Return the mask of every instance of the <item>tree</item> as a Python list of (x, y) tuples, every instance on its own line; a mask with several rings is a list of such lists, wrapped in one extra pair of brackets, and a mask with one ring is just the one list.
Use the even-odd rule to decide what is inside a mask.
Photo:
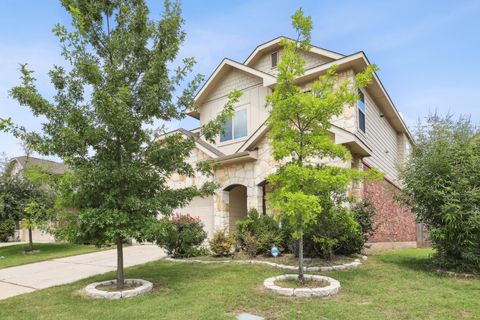
[(27, 251), (34, 251), (33, 244), (32, 229), (36, 228), (45, 229), (52, 216), (51, 211), (55, 200), (56, 194), (51, 184), (50, 174), (37, 166), (32, 166), (19, 174), (13, 176), (5, 172), (0, 176), (0, 219), (18, 221), (22, 221), (22, 227), (29, 229), (29, 243)]
[(402, 172), (402, 178), (404, 185), (405, 199), (410, 206), (420, 222), (425, 223), (429, 231), (431, 241), (436, 250), (434, 260), (440, 267), (479, 272), (480, 267), (480, 142), (478, 130), (474, 128), (469, 118), (460, 117), (457, 121), (450, 116), (431, 115), (427, 118), (426, 122), (417, 126), (416, 135), (416, 144)]
[[(57, 95), (50, 102), (37, 91), (32, 71), (25, 65), (21, 65), (22, 85), (12, 89), (11, 94), (20, 104), (29, 107), (35, 115), (47, 118), (40, 132), (28, 132), (23, 128), (8, 126), (9, 130), (18, 135), (37, 151), (43, 154), (54, 154), (60, 156), (70, 168), (60, 185), (62, 195), (58, 204), (65, 208), (66, 230), (63, 234), (71, 239), (99, 244), (115, 243), (117, 248), (117, 289), (124, 289), (123, 244), (126, 239), (133, 238), (140, 241), (145, 238), (149, 224), (157, 223), (157, 214), (170, 215), (175, 208), (186, 205), (193, 197), (211, 194), (216, 186), (212, 183), (173, 190), (167, 183), (168, 177), (175, 173), (190, 177), (199, 171), (208, 175), (212, 169), (206, 164), (191, 165), (185, 161), (195, 144), (195, 138), (176, 134), (158, 137), (165, 132), (163, 126), (157, 131), (150, 129), (157, 121), (181, 120), (193, 107), (194, 95), (203, 78), (199, 75), (189, 78), (195, 62), (193, 58), (178, 59), (178, 54), (185, 37), (179, 2), (166, 1), (160, 20), (150, 20), (148, 8), (143, 0), (62, 0), (62, 5), (72, 17), (72, 29), (57, 24), (53, 32), (59, 37), (63, 55), (69, 65), (69, 70), (56, 66), (48, 73)], [(232, 104), (238, 100), (240, 93), (233, 91), (227, 104), (215, 120), (202, 126), (201, 135), (211, 142), (221, 130), (221, 123), (232, 114)]]
[(371, 65), (363, 72), (356, 75), (354, 81), (339, 82), (335, 66), (329, 68), (325, 74), (311, 84), (310, 91), (303, 92), (295, 83), (296, 79), (305, 73), (305, 61), (298, 52), (302, 50), (309, 51), (312, 25), (311, 18), (305, 16), (300, 8), (292, 17), (292, 23), (297, 35), (297, 41), (284, 39), (281, 43), (283, 49), (280, 62), (278, 66), (277, 85), (273, 93), (267, 99), (272, 108), (268, 123), (271, 128), (269, 135), (272, 141), (274, 159), (284, 162), (275, 174), (268, 177), (268, 181), (274, 186), (270, 204), (281, 216), (286, 217), (295, 230), (293, 235), (299, 242), (299, 281), (303, 283), (303, 240), (305, 229), (316, 224), (318, 215), (321, 211), (339, 209), (340, 201), (335, 201), (334, 195), (344, 195), (352, 180), (364, 177), (363, 173), (356, 170), (328, 166), (318, 161), (322, 159), (332, 159), (347, 160), (351, 157), (346, 148), (333, 142), (328, 131), (331, 126), (330, 122), (333, 117), (341, 114), (345, 106), (354, 104), (358, 100), (357, 90), (369, 84), (376, 67)]

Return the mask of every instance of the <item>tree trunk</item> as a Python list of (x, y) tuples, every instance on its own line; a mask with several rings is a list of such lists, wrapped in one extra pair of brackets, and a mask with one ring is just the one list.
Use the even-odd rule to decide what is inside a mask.
[(299, 246), (298, 251), (299, 249), (299, 260), (298, 277), (298, 281), (302, 284), (304, 283), (304, 279), (303, 254), (303, 227), (300, 227), (299, 232), (300, 230)]
[(33, 245), (32, 232), (32, 228), (30, 227), (28, 228), (29, 238), (29, 244), (28, 251), (33, 251)]
[(124, 276), (123, 255), (123, 240), (124, 239), (120, 238), (117, 241), (117, 275), (116, 284), (117, 290), (123, 290), (124, 286)]

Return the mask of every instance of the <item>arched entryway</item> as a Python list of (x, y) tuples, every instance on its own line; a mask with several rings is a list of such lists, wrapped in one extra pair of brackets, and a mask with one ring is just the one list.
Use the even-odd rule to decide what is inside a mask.
[(243, 218), (247, 216), (247, 187), (243, 185), (239, 184), (234, 184), (224, 188), (224, 192), (228, 192), (228, 203), (229, 231), (235, 231), (236, 221)]

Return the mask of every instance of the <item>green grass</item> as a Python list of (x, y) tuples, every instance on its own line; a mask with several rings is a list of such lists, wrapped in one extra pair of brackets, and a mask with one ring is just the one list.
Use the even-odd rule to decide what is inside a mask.
[(30, 253), (25, 253), (24, 250), (27, 246), (27, 244), (21, 244), (4, 247), (0, 247), (0, 258), (0, 265), (0, 269), (20, 265), (63, 257), (87, 253), (102, 250), (94, 246), (80, 245), (53, 243), (34, 243), (34, 249), (40, 250), (40, 252)]
[[(215, 261), (240, 260), (253, 260), (264, 261), (281, 264), (293, 266), (298, 266), (298, 259), (292, 254), (285, 254), (281, 256), (277, 257), (272, 257), (264, 256), (260, 255), (254, 258), (251, 257), (246, 254), (238, 253), (230, 257), (225, 257), (203, 256), (188, 258), (192, 260)], [(326, 266), (330, 266), (342, 264), (352, 262), (359, 257), (355, 256), (335, 256), (333, 259), (329, 260), (318, 258), (304, 258), (304, 265), (308, 267)]]
[(90, 282), (114, 278), (113, 273), (97, 276), (68, 285), (56, 287), (0, 301), (0, 319), (184, 319), (234, 319), (239, 312), (249, 312), (262, 315), (268, 319), (446, 319), (480, 319), (480, 280), (462, 280), (439, 276), (428, 269), (429, 250), (419, 249), (401, 251), (373, 256), (360, 268), (353, 270), (324, 273), (341, 281), (342, 289), (339, 295), (329, 298), (294, 298), (277, 296), (263, 290), (262, 283), (265, 278), (284, 273), (284, 271), (256, 265), (216, 264), (187, 264), (164, 261), (158, 261), (127, 269), (126, 276), (130, 278), (142, 278), (154, 282), (154, 291), (148, 295), (124, 300), (93, 300), (83, 297), (80, 290)]

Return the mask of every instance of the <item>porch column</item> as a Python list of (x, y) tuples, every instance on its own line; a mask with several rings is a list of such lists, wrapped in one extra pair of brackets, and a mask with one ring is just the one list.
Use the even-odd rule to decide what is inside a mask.
[(261, 186), (253, 185), (255, 186), (251, 186), (247, 187), (247, 208), (248, 210), (255, 209), (261, 214), (263, 213), (263, 190)]
[(224, 191), (220, 189), (215, 192), (214, 196), (214, 232), (221, 230), (229, 231), (229, 191)]
[[(351, 195), (355, 197), (357, 201), (361, 200), (363, 197), (364, 186), (364, 182), (362, 181), (357, 181), (352, 183), (351, 190)], [(352, 169), (356, 169), (361, 171), (365, 170), (362, 162), (362, 158), (355, 155), (352, 159)]]

